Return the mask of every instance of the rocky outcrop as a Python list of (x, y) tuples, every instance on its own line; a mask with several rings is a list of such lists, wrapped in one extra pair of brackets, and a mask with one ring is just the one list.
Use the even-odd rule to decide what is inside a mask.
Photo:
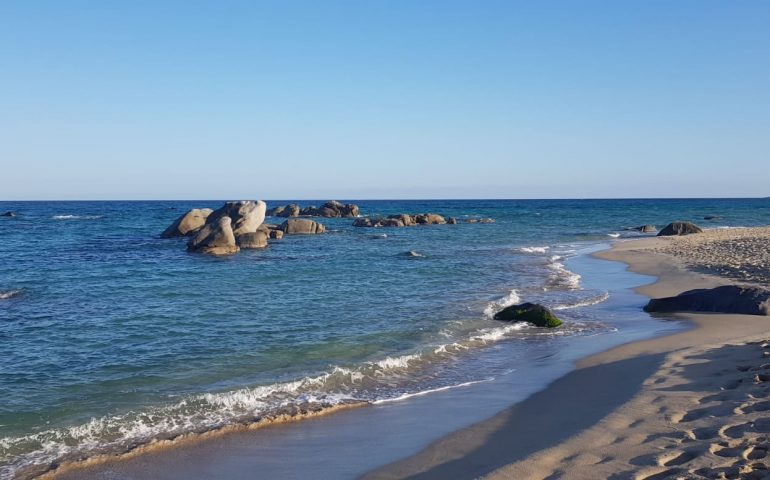
[(456, 218), (455, 217), (451, 217), (447, 220), (447, 224), (456, 225), (458, 222)]
[(266, 205), (264, 201), (242, 201), (226, 202), (223, 206), (211, 213), (206, 221), (207, 224), (212, 223), (216, 223), (221, 218), (226, 216), (232, 219), (232, 228), (233, 232), (236, 237), (249, 233), (254, 233), (263, 222), (265, 218), (266, 210)]
[(356, 204), (343, 204), (337, 201), (329, 201), (318, 207), (313, 205), (300, 209), (299, 205), (293, 204), (275, 207), (268, 212), (269, 216), (284, 217), (295, 217), (302, 216), (332, 218), (347, 218), (358, 217), (360, 210)]
[(260, 249), (268, 247), (268, 241), (269, 233), (263, 230), (257, 230), (256, 232), (243, 234), (237, 237), (236, 238), (236, 244), (242, 249)]
[(402, 214), (390, 215), (386, 217), (376, 217), (372, 218), (368, 217), (358, 218), (353, 222), (353, 226), (358, 227), (403, 227), (417, 225), (447, 224), (446, 220), (442, 216), (434, 214), (418, 214), (416, 215)]
[(15, 217), (17, 216), (16, 212), (12, 211), (7, 211), (1, 214), (0, 215), (0, 216), (5, 217)]
[(528, 302), (507, 307), (494, 315), (494, 320), (513, 321), (522, 321), (534, 324), (539, 327), (553, 328), (562, 325), (561, 320), (557, 317), (547, 308), (541, 305)]
[(320, 234), (325, 232), (325, 226), (317, 222), (306, 219), (288, 219), (280, 225), (280, 229), (285, 235)]
[(495, 220), (491, 218), (469, 218), (464, 222), (473, 224), (477, 223), (488, 224), (495, 223)]
[(702, 229), (694, 224), (689, 222), (684, 222), (679, 221), (671, 223), (665, 227), (659, 232), (657, 236), (675, 236), (693, 234), (698, 233), (702, 233)]
[(296, 204), (289, 204), (284, 206), (279, 206), (269, 210), (267, 213), (268, 216), (281, 217), (287, 218), (290, 217), (296, 217), (300, 215), (301, 208)]
[(687, 291), (673, 297), (668, 297), (650, 300), (644, 308), (645, 311), (666, 313), (673, 312), (712, 312), (757, 315), (770, 315), (770, 290), (759, 288), (730, 285), (707, 289), (699, 289)]
[(202, 228), (206, 222), (212, 211), (211, 209), (192, 209), (187, 212), (175, 220), (165, 231), (160, 234), (161, 238), (168, 238), (192, 235)]
[(240, 249), (236, 243), (236, 239), (231, 224), (231, 218), (227, 216), (221, 216), (214, 222), (207, 222), (188, 242), (188, 250), (191, 251), (215, 255), (223, 255), (237, 253)]

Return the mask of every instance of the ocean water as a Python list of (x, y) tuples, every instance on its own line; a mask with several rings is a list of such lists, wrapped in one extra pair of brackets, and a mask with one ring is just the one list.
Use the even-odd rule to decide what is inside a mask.
[[(119, 453), (152, 440), (250, 422), (309, 404), (324, 406), (360, 401), (381, 404), (492, 379), (514, 368), (526, 369), (526, 358), (558, 341), (559, 349), (579, 344), (581, 338), (610, 335), (620, 338), (629, 330), (658, 329), (655, 319), (638, 320), (628, 327), (595, 307), (610, 299), (610, 291), (570, 270), (571, 260), (615, 239), (641, 236), (623, 228), (651, 223), (660, 227), (673, 220), (690, 220), (710, 228), (770, 225), (770, 199), (677, 200), (358, 201), (363, 215), (432, 212), (461, 219), (492, 216), (496, 223), (367, 229), (351, 227), (352, 219), (321, 219), (330, 232), (323, 235), (286, 237), (265, 249), (219, 258), (186, 253), (184, 239), (159, 239), (158, 234), (187, 208), (221, 206), (219, 201), (141, 202), (0, 202), (0, 211), (16, 210), (17, 218), (0, 218), (0, 478), (32, 475), (62, 462), (102, 453)], [(494, 321), (490, 317), (500, 308), (521, 301), (541, 302), (555, 309), (566, 323), (556, 331)], [(485, 352), (502, 348), (518, 363), (485, 361)], [(268, 201), (268, 207), (288, 202)]]

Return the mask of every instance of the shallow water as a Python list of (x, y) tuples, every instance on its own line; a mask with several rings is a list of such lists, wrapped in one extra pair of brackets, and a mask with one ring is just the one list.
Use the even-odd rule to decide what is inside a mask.
[[(570, 267), (577, 252), (615, 237), (639, 236), (622, 228), (649, 223), (661, 226), (673, 219), (692, 220), (709, 227), (770, 224), (770, 200), (463, 201), (358, 201), (363, 214), (436, 212), (447, 216), (496, 218), (496, 223), (373, 229), (352, 228), (350, 219), (323, 219), (331, 233), (322, 236), (290, 237), (272, 243), (267, 250), (245, 252), (223, 259), (186, 253), (183, 240), (161, 240), (157, 234), (190, 207), (216, 207), (222, 202), (1, 202), (0, 211), (16, 210), (17, 218), (0, 218), (0, 354), (4, 360), (0, 368), (0, 470), (5, 477), (28, 465), (41, 465), (102, 451), (115, 452), (163, 435), (205, 430), (266, 415), (285, 406), (308, 401), (329, 404), (353, 400), (382, 403), (456, 385), (503, 377), (519, 366), (486, 361), (477, 353), (503, 347), (522, 364), (548, 350), (579, 352), (584, 338), (646, 335), (660, 327), (654, 320), (619, 323), (608, 319), (601, 306), (612, 301), (611, 288)], [(520, 300), (541, 302), (556, 308), (567, 324), (556, 332), (490, 320), (495, 310)], [(701, 217), (716, 214), (723, 218), (708, 223)]]

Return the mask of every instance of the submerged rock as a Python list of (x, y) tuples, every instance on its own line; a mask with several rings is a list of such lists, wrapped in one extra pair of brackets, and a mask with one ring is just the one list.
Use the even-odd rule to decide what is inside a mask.
[(279, 228), (283, 233), (288, 235), (303, 234), (320, 234), (325, 232), (325, 226), (315, 221), (304, 219), (289, 219), (282, 223)]
[(192, 209), (182, 215), (169, 226), (165, 231), (160, 234), (161, 238), (169, 238), (183, 236), (188, 236), (193, 234), (203, 227), (213, 210), (205, 208), (207, 209)]
[(15, 217), (17, 216), (16, 212), (12, 211), (7, 211), (1, 214), (0, 215), (0, 216), (5, 217)]
[(698, 233), (702, 233), (702, 229), (693, 223), (677, 221), (671, 223), (662, 229), (656, 236), (673, 236), (693, 234)]
[(770, 315), (770, 290), (759, 288), (730, 285), (707, 289), (699, 289), (686, 291), (676, 296), (656, 299), (651, 299), (643, 309), (648, 312), (711, 312), (756, 315)]
[(702, 218), (705, 220), (716, 220), (721, 219), (721, 217), (716, 215), (707, 215)]
[(557, 317), (547, 308), (541, 305), (528, 302), (507, 307), (494, 315), (494, 320), (513, 321), (523, 321), (531, 323), (539, 327), (553, 328), (562, 325), (561, 320)]
[(196, 235), (192, 237), (188, 243), (188, 250), (203, 253), (215, 255), (223, 255), (236, 253), (241, 249), (237, 246), (235, 237), (231, 225), (231, 221), (230, 217), (222, 216), (214, 223), (208, 223), (201, 228)]
[(406, 214), (390, 215), (384, 218), (380, 217), (370, 218), (366, 217), (362, 218), (357, 218), (353, 223), (353, 227), (404, 227), (416, 225), (427, 225), (446, 224), (447, 222), (443, 216), (435, 214), (426, 213), (422, 214), (412, 215)]

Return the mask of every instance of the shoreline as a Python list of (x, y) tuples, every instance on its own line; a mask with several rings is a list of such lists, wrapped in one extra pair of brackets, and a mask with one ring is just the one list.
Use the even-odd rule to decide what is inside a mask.
[[(487, 478), (491, 479), (560, 478), (588, 479), (603, 478), (666, 478), (670, 475), (694, 471), (702, 478), (717, 478), (720, 473), (763, 471), (764, 466), (751, 461), (761, 457), (750, 455), (759, 448), (743, 438), (731, 438), (722, 433), (728, 422), (720, 403), (729, 402), (732, 409), (751, 408), (751, 394), (741, 391), (752, 387), (751, 382), (739, 377), (751, 376), (765, 355), (750, 343), (760, 343), (769, 337), (770, 318), (744, 315), (686, 313), (667, 317), (687, 321), (691, 328), (681, 332), (625, 344), (580, 360), (573, 371), (552, 383), (545, 389), (489, 419), (443, 438), (412, 457), (375, 469), (362, 479), (431, 478)], [(635, 291), (649, 297), (671, 296), (692, 288), (709, 288), (732, 282), (728, 279), (684, 269), (684, 264), (652, 249), (667, 240), (651, 238), (617, 242), (608, 250), (593, 255), (599, 258), (626, 264), (629, 271), (657, 277), (653, 283), (636, 287)], [(714, 419), (717, 424), (690, 429), (692, 421)], [(741, 364), (722, 367), (713, 363), (725, 357)], [(742, 441), (744, 449), (726, 451)], [(735, 465), (735, 460), (744, 460), (746, 465)]]
[[(683, 349), (697, 338), (700, 343), (722, 344), (736, 339), (735, 333), (739, 331), (751, 336), (763, 331), (741, 315), (678, 315), (677, 319), (689, 321), (693, 328), (670, 335), (628, 343), (575, 361), (574, 368), (542, 389), (536, 390), (520, 402), (487, 419), (445, 435), (415, 455), (383, 466), (364, 474), (362, 478), (464, 478), (488, 475), (492, 478), (542, 478), (557, 473), (559, 468), (569, 464), (570, 478), (597, 478), (596, 462), (590, 463), (583, 475), (576, 474), (589, 454), (582, 452), (574, 440), (589, 435), (612, 414), (632, 403), (644, 390), (644, 382), (659, 372), (671, 352)], [(660, 240), (651, 238), (616, 242), (611, 250), (598, 253), (592, 256), (629, 264), (629, 271), (658, 277), (656, 282), (634, 288), (638, 292), (651, 296), (660, 296), (690, 288), (714, 286), (725, 283), (724, 279), (704, 274), (689, 272), (663, 255), (637, 249)], [(66, 478), (83, 468), (82, 473), (95, 465), (87, 460), (47, 473), (44, 478)], [(169, 461), (159, 462), (156, 454), (147, 459), (138, 452), (131, 456), (144, 462), (145, 473)], [(618, 465), (609, 461), (601, 463), (608, 473), (623, 471)], [(207, 445), (221, 452), (211, 454), (213, 459), (221, 458), (222, 442)], [(377, 413), (352, 414), (360, 420), (376, 417)], [(107, 457), (97, 463), (103, 464), (123, 458)], [(566, 456), (558, 452), (570, 448), (577, 452)], [(344, 423), (344, 419), (333, 417), (325, 422)], [(609, 384), (609, 389), (597, 388), (597, 382)], [(162, 478), (176, 478), (172, 469)], [(202, 442), (191, 442), (199, 444), (197, 451), (205, 450)], [(575, 457), (566, 463), (560, 460), (567, 457)], [(170, 456), (179, 458), (183, 456), (178, 452)], [(731, 317), (726, 324), (723, 317)], [(540, 458), (547, 453), (548, 459)]]

